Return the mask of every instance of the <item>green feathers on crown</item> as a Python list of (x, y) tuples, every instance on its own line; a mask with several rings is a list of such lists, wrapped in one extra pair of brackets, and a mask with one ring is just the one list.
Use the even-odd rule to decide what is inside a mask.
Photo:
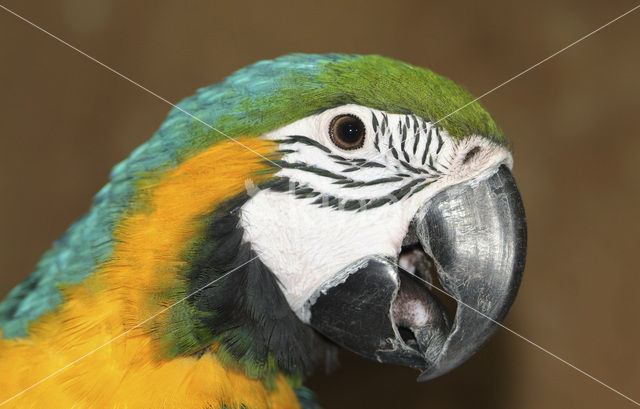
[[(473, 96), (450, 80), (425, 69), (388, 58), (375, 55), (365, 56), (338, 54), (317, 55), (309, 54), (292, 54), (272, 60), (259, 62), (238, 71), (219, 84), (199, 90), (195, 96), (183, 102), (182, 108), (187, 110), (195, 108), (198, 112), (195, 116), (223, 131), (232, 138), (242, 135), (256, 136), (275, 129), (300, 119), (340, 105), (353, 103), (393, 113), (413, 114), (431, 121), (442, 120), (438, 123), (453, 137), (462, 137), (472, 134), (478, 134), (503, 144), (504, 138), (498, 126), (485, 109), (477, 102), (473, 102)], [(218, 140), (225, 137), (201, 124), (195, 124), (200, 130), (197, 134)]]

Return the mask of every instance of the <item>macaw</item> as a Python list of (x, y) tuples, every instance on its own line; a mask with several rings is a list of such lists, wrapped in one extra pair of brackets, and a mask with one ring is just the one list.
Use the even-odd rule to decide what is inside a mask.
[[(484, 108), (464, 89), (434, 72), (381, 56), (292, 54), (244, 67), (216, 85), (203, 88), (177, 105), (152, 138), (112, 169), (109, 182), (96, 194), (89, 212), (70, 227), (37, 264), (35, 271), (0, 303), (0, 406), (22, 408), (315, 408), (315, 397), (302, 383), (317, 366), (333, 364), (338, 346), (379, 362), (399, 364), (421, 370), (419, 381), (445, 374), (471, 356), (487, 341), (512, 305), (523, 273), (526, 249), (526, 224), (522, 202), (512, 174), (512, 152), (501, 130)], [(441, 300), (450, 296), (458, 303), (450, 314)]]

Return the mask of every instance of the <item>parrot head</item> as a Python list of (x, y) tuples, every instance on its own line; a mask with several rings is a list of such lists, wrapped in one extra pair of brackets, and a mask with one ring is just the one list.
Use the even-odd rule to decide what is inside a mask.
[[(396, 114), (361, 105), (345, 104), (302, 119), (265, 135), (283, 146), (282, 156), (277, 163), (282, 169), (238, 211), (244, 239), (278, 280), (289, 306), (301, 320), (337, 344), (371, 359), (423, 369), (421, 379), (428, 379), (452, 369), (478, 350), (505, 316), (518, 290), (524, 262), (525, 226), (522, 203), (510, 170), (512, 157), (506, 147), (476, 134), (458, 141), (430, 121), (408, 114)], [(452, 322), (441, 299), (449, 297), (458, 303)], [(432, 281), (432, 272), (444, 289), (439, 292)]]
[[(110, 182), (98, 194), (88, 215), (76, 222), (45, 256), (29, 279), (17, 287), (0, 306), (0, 327), (5, 338), (27, 337), (31, 323), (41, 321), (35, 335), (71, 333), (75, 340), (94, 342), (78, 335), (79, 329), (107, 331), (134, 329), (154, 347), (153, 360), (191, 359), (181, 369), (204, 356), (257, 378), (273, 374), (308, 375), (317, 365), (334, 361), (336, 344), (372, 360), (420, 369), (420, 381), (439, 376), (465, 361), (489, 339), (514, 302), (525, 264), (526, 226), (522, 202), (512, 174), (512, 156), (508, 143), (493, 119), (469, 93), (451, 81), (428, 70), (381, 56), (294, 54), (247, 66), (215, 85), (202, 89), (176, 106), (154, 136), (113, 169)], [(122, 347), (122, 366), (132, 373), (133, 362), (142, 362)], [(454, 299), (456, 307), (447, 309), (442, 299)]]
[[(191, 289), (196, 290), (225, 271), (242, 269), (222, 279), (238, 287), (217, 283), (194, 296), (193, 305), (206, 316), (201, 323), (224, 337), (225, 321), (235, 314), (256, 315), (256, 306), (247, 307), (244, 297), (260, 299), (269, 306), (261, 309), (251, 337), (265, 338), (260, 347), (288, 365), (308, 367), (330, 355), (322, 345), (325, 339), (370, 359), (419, 368), (421, 381), (443, 374), (466, 360), (488, 340), (513, 303), (524, 267), (526, 244), (526, 223), (521, 199), (511, 172), (512, 155), (496, 123), (462, 88), (430, 71), (378, 56), (327, 55), (323, 56), (294, 55), (250, 66), (227, 79), (227, 93), (236, 107), (231, 114), (212, 122), (230, 136), (254, 135), (277, 146), (272, 155), (262, 158), (270, 174), (260, 182), (246, 181), (247, 190), (215, 210), (208, 235), (190, 277)], [(242, 301), (221, 302), (239, 287), (246, 292)], [(458, 303), (450, 315), (440, 299), (450, 297)], [(235, 339), (226, 338), (224, 344), (242, 355)], [(433, 284), (435, 278), (443, 285), (439, 291)], [(203, 101), (210, 90), (203, 90), (200, 97)]]

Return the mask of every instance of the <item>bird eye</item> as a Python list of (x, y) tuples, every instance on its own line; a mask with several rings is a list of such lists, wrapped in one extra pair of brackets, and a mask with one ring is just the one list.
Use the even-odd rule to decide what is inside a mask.
[(329, 129), (330, 137), (334, 144), (340, 148), (347, 150), (357, 149), (363, 146), (366, 131), (364, 123), (359, 118), (354, 115), (348, 114), (343, 114), (333, 118), (330, 124)]

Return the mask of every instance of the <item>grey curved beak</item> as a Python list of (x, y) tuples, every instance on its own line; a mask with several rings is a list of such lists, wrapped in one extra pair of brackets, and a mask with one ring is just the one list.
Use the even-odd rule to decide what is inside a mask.
[(454, 323), (441, 352), (431, 367), (422, 372), (417, 380), (422, 381), (439, 376), (460, 365), (485, 344), (505, 318), (516, 296), (525, 266), (527, 232), (525, 215), (522, 201), (512, 174), (506, 166), (501, 166), (495, 174), (484, 180), (457, 185), (437, 194), (417, 215), (417, 235), (426, 252), (432, 256), (436, 264), (438, 277), (445, 291), (458, 302)]
[(438, 292), (417, 277), (402, 269), (393, 260), (375, 255), (358, 261), (341, 272), (342, 280), (322, 289), (309, 301), (310, 325), (336, 343), (361, 355), (378, 361), (405, 365), (421, 369), (419, 381), (431, 379), (447, 372), (464, 362), (487, 342), (507, 313), (515, 299), (524, 269), (526, 249), (526, 220), (520, 195), (512, 175), (507, 166), (500, 166), (493, 174), (447, 188), (430, 199), (416, 214), (413, 225), (417, 237), (424, 251), (432, 257), (436, 266), (436, 273), (446, 293), (457, 301), (457, 310), (452, 325), (444, 307), (436, 296)]

